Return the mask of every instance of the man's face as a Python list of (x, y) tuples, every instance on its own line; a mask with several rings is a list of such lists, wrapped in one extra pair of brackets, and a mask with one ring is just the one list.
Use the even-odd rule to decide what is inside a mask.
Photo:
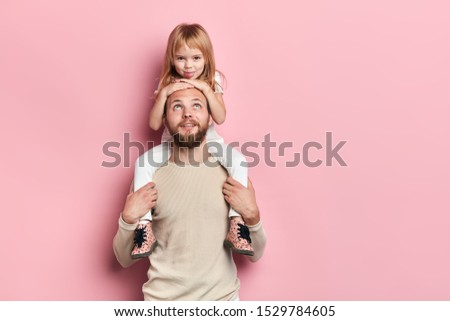
[(174, 137), (174, 141), (177, 146), (190, 148), (197, 147), (204, 141), (207, 129), (211, 122), (207, 106), (207, 101), (204, 95), (196, 88), (188, 88), (190, 89), (179, 90), (173, 93), (168, 97), (166, 111), (165, 122), (170, 134)]

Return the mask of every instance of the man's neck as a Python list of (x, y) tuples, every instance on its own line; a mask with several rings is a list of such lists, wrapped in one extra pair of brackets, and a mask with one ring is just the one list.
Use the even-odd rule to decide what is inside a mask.
[(187, 148), (179, 147), (175, 145), (173, 147), (173, 152), (170, 158), (170, 161), (178, 163), (183, 163), (191, 165), (194, 165), (199, 163), (203, 163), (208, 160), (209, 155), (205, 141), (199, 147)]

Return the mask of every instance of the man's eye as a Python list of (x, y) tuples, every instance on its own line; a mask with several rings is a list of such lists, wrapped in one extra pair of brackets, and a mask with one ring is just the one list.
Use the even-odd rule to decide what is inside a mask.
[(173, 108), (173, 110), (180, 110), (181, 109), (181, 105), (174, 105)]
[(201, 107), (201, 105), (200, 104), (196, 104), (192, 107), (194, 107), (194, 109), (200, 109)]

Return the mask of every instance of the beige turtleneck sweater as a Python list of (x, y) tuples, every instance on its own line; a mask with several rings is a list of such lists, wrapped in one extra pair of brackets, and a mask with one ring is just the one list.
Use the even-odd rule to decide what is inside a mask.
[[(209, 163), (203, 163), (197, 166), (181, 165), (169, 162), (155, 173), (154, 180), (158, 193), (158, 200), (153, 215), (153, 230), (159, 244), (150, 256), (150, 267), (148, 271), (148, 280), (143, 286), (144, 300), (233, 300), (237, 298), (240, 284), (231, 252), (223, 246), (228, 226), (228, 205), (223, 197), (222, 188), (228, 173), (219, 165), (213, 166)], [(130, 256), (136, 224), (127, 224), (120, 217), (119, 227), (113, 243), (115, 255), (122, 266), (129, 266), (135, 262)], [(256, 261), (263, 255), (266, 239), (261, 222), (254, 226), (249, 226), (255, 255), (251, 260)]]

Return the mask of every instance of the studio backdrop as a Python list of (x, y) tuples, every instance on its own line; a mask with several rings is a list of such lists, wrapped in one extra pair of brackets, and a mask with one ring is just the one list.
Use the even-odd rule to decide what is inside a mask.
[(445, 1), (353, 1), (202, 1), (124, 1), (5, 1), (0, 2), (0, 47), (1, 167), (0, 300), (140, 300), (149, 262), (144, 260), (126, 270), (119, 266), (112, 251), (112, 241), (133, 175), (133, 166), (138, 155), (160, 141), (161, 133), (149, 130), (148, 116), (161, 69), (168, 33), (180, 22), (199, 23), (209, 32), (214, 48), (217, 68), (226, 76), (224, 99), (228, 110), (226, 122), (216, 128), (226, 141), (246, 155), (267, 237), (266, 255), (255, 264), (236, 258), (241, 282), (241, 300), (450, 300), (450, 205), (448, 199), (450, 175), (449, 87), (450, 83), (450, 5)]

